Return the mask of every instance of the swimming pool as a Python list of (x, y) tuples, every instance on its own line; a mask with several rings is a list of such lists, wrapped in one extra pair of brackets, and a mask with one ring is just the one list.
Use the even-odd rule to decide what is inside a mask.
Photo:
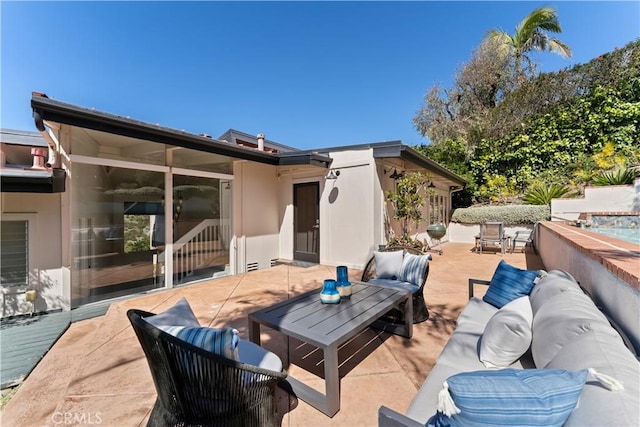
[(592, 227), (588, 230), (598, 233), (623, 240), (638, 244), (640, 244), (640, 228), (626, 228)]

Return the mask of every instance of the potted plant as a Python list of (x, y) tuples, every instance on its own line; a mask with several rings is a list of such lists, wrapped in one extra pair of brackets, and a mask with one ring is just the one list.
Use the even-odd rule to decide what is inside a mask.
[(394, 219), (401, 220), (401, 236), (390, 239), (388, 245), (391, 246), (398, 246), (413, 247), (422, 250), (423, 244), (409, 235), (409, 225), (412, 224), (418, 228), (423, 219), (423, 207), (426, 201), (425, 196), (429, 177), (425, 174), (418, 172), (407, 172), (396, 180), (395, 190), (390, 190), (385, 193), (385, 199), (391, 204), (394, 209)]

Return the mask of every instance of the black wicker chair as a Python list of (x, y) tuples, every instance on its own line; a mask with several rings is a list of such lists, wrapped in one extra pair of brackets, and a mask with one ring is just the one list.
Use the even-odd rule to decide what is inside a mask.
[(217, 355), (183, 341), (142, 320), (154, 314), (140, 310), (130, 309), (127, 314), (147, 358), (157, 393), (157, 398), (148, 422), (148, 426), (279, 426), (276, 412), (275, 397), (275, 388), (278, 382), (286, 378), (286, 371), (276, 372), (243, 363)]
[[(413, 292), (412, 298), (413, 310), (413, 323), (420, 323), (425, 321), (429, 318), (429, 314), (424, 297), (424, 287), (426, 283), (429, 272), (429, 266), (428, 264), (421, 284), (417, 290)], [(362, 281), (367, 282), (376, 277), (376, 265), (375, 256), (372, 256), (365, 268), (362, 275)], [(395, 323), (402, 323), (404, 318), (403, 305), (398, 309), (393, 309), (385, 315), (385, 320)], [(424, 253), (418, 249), (406, 247), (396, 247), (392, 246), (381, 250), (384, 251), (391, 251), (402, 250), (415, 255), (424, 255)]]

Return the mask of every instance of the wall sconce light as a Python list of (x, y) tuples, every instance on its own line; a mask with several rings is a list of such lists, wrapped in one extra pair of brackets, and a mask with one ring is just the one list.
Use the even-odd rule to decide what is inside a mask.
[(326, 177), (327, 180), (335, 180), (340, 175), (340, 171), (338, 170), (331, 169), (329, 173)]
[(405, 172), (398, 173), (395, 167), (394, 170), (392, 174), (389, 177), (395, 180), (396, 180), (403, 177), (404, 173)]

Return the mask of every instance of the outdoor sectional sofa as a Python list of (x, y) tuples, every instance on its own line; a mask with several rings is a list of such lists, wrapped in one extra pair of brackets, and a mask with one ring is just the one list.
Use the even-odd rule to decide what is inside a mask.
[[(459, 316), (455, 330), (439, 356), (433, 368), (404, 415), (383, 406), (379, 409), (379, 426), (516, 425), (611, 426), (640, 426), (640, 362), (625, 336), (615, 328), (570, 274), (559, 270), (540, 274), (530, 286), (514, 292), (513, 288), (492, 289), (500, 268), (511, 267), (502, 260), (491, 281), (469, 279), (469, 301)], [(519, 388), (522, 375), (542, 378), (541, 375), (564, 376), (560, 382), (544, 378), (540, 384), (539, 394), (533, 397)], [(506, 290), (517, 294), (505, 297), (510, 301), (499, 309), (490, 302), (505, 296), (499, 292)], [(490, 285), (484, 298), (473, 297), (473, 289), (475, 284)], [(530, 306), (529, 313), (520, 316), (518, 308), (509, 315), (509, 305)], [(557, 407), (562, 399), (568, 399), (563, 408)], [(522, 326), (528, 316), (531, 327)], [(592, 374), (603, 376), (599, 382)], [(451, 409), (451, 403), (456, 405), (457, 413)], [(574, 388), (576, 376), (581, 377)]]

